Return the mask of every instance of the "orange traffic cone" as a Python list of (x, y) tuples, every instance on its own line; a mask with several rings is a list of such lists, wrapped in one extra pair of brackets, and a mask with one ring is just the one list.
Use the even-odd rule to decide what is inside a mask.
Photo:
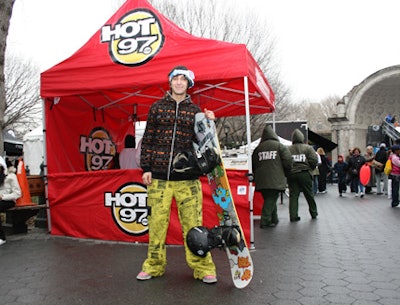
[(18, 161), (17, 171), (16, 175), (21, 189), (22, 195), (16, 202), (16, 206), (23, 206), (30, 205), (33, 203), (32, 202), (29, 190), (29, 186), (26, 174), (25, 166), (22, 158), (21, 157)]

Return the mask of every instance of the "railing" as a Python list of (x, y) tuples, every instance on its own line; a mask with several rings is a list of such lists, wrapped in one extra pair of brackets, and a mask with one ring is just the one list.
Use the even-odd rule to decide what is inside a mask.
[(383, 121), (382, 126), (383, 133), (387, 135), (394, 141), (400, 139), (400, 133), (393, 124), (389, 123), (385, 121)]

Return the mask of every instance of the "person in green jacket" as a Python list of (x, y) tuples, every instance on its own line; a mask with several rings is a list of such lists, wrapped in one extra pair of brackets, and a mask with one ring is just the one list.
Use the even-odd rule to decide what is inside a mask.
[(260, 143), (253, 152), (252, 157), (252, 165), (256, 191), (260, 191), (263, 197), (264, 201), (263, 207), (261, 213), (261, 218), (260, 227), (263, 228), (276, 226), (279, 221), (277, 211), (277, 200), (281, 192), (286, 189), (286, 176), (290, 172), (292, 165), (292, 157), (287, 146), (281, 144), (278, 137), (272, 128), (271, 125), (267, 124), (263, 131)]
[(295, 129), (292, 135), (292, 144), (289, 148), (293, 159), (293, 166), (291, 172), (288, 177), (289, 195), (289, 213), (291, 222), (295, 222), (300, 220), (298, 213), (298, 201), (300, 193), (303, 192), (304, 195), (309, 206), (309, 211), (312, 219), (316, 219), (318, 215), (317, 207), (312, 188), (312, 176), (311, 172), (316, 168), (318, 162), (318, 158), (313, 148), (309, 145), (304, 143), (304, 135), (299, 129)]

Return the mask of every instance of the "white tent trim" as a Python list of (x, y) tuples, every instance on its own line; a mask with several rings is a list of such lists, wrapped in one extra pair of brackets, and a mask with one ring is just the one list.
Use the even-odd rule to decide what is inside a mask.
[(23, 143), (24, 159), (25, 165), (29, 167), (30, 173), (32, 175), (40, 175), (40, 165), (44, 160), (44, 155), (43, 132), (43, 126), (41, 125), (28, 133), (23, 137)]

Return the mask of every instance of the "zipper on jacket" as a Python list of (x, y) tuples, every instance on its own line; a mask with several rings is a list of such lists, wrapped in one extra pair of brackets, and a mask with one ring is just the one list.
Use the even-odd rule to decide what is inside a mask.
[(174, 100), (176, 104), (176, 109), (175, 120), (174, 125), (172, 142), (171, 147), (169, 163), (168, 167), (167, 178), (168, 182), (170, 180), (171, 168), (172, 168), (173, 156), (175, 141), (176, 132), (177, 126), (177, 120), (179, 108), (179, 103)]

